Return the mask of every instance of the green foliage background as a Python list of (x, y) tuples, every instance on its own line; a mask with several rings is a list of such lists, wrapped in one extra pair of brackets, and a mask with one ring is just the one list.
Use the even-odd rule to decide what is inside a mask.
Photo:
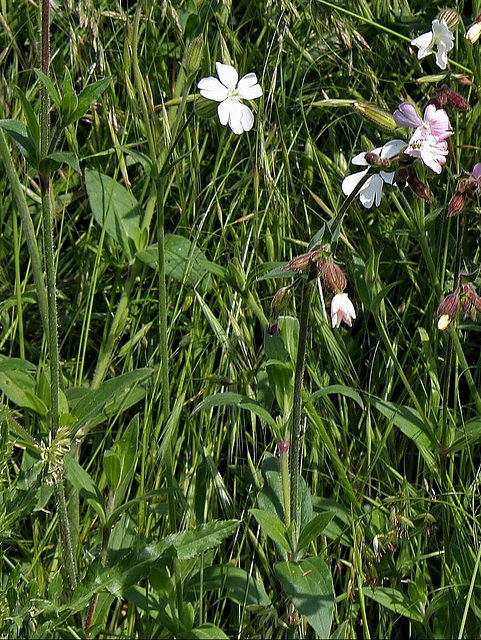
[[(28, 255), (8, 180), (0, 174), (0, 386), (2, 390), (0, 460), (0, 635), (7, 637), (86, 637), (85, 616), (93, 598), (98, 598), (89, 637), (153, 638), (158, 637), (321, 637), (283, 577), (288, 558), (277, 533), (255, 516), (258, 492), (269, 485), (269, 456), (278, 455), (275, 425), (238, 399), (247, 397), (268, 412), (280, 430), (283, 403), (269, 380), (264, 339), (273, 295), (282, 281), (262, 277), (274, 267), (304, 252), (312, 236), (339, 211), (343, 198), (340, 186), (354, 154), (383, 144), (392, 135), (358, 113), (352, 102), (365, 100), (391, 113), (404, 99), (424, 106), (442, 80), (470, 101), (471, 111), (451, 114), (454, 130), (452, 156), (440, 177), (425, 170), (434, 199), (431, 205), (388, 187), (379, 208), (365, 210), (355, 200), (345, 218), (336, 253), (358, 314), (352, 329), (331, 330), (327, 295), (313, 297), (306, 365), (302, 471), (320, 531), (307, 541), (306, 571), (317, 570), (316, 557), (328, 565), (334, 591), (330, 637), (480, 637), (479, 523), (480, 416), (464, 371), (469, 367), (476, 390), (480, 387), (479, 325), (468, 316), (456, 327), (465, 360), (456, 351), (446, 387), (449, 337), (436, 329), (438, 304), (452, 288), (458, 220), (444, 217), (459, 174), (480, 160), (480, 44), (467, 45), (462, 33), (480, 11), (479, 1), (453, 3), (462, 19), (446, 80), (431, 56), (419, 62), (408, 41), (427, 30), (440, 8), (439, 3), (378, 0), (331, 3), (323, 0), (152, 2), (142, 6), (138, 51), (131, 33), (137, 2), (81, 1), (52, 4), (52, 78), (61, 92), (66, 67), (77, 95), (88, 83), (110, 76), (111, 83), (83, 118), (67, 127), (60, 149), (77, 153), (81, 173), (67, 163), (54, 172), (52, 199), (55, 217), (60, 350), (68, 427), (76, 420), (75, 436), (49, 441), (45, 418), (49, 404), (46, 349)], [(236, 137), (214, 117), (204, 118), (195, 100), (186, 102), (187, 126), (176, 142), (164, 191), (171, 414), (166, 421), (159, 409), (160, 398), (156, 232), (145, 123), (134, 78), (133, 57), (137, 54), (146, 94), (152, 97), (151, 125), (158, 141), (166, 137), (178, 110), (184, 51), (197, 35), (204, 39), (202, 63), (189, 92), (194, 95), (198, 79), (214, 74), (216, 60), (234, 64), (241, 75), (254, 70), (264, 90), (251, 132)], [(39, 6), (31, 2), (1, 2), (0, 67), (1, 116), (26, 122), (18, 87), (38, 112), (41, 83), (33, 69), (39, 66)], [(56, 503), (52, 498), (51, 473), (66, 453), (73, 544), (80, 585), (67, 597)], [(12, 143), (11, 151), (41, 243), (39, 178)], [(479, 205), (476, 201), (467, 212), (461, 267), (475, 274), (479, 261)], [(124, 233), (102, 224), (101, 198), (111, 189), (119, 196), (121, 210), (130, 212)], [(103, 381), (96, 374), (120, 300), (125, 306)], [(280, 328), (288, 351), (296, 349), (288, 318)], [(103, 531), (113, 523), (107, 558), (101, 558)], [(168, 500), (174, 495), (176, 514), (175, 532), (168, 515)], [(165, 477), (171, 450), (175, 484)], [(286, 315), (299, 313), (294, 295)], [(220, 393), (231, 393), (222, 400), (200, 402)]]

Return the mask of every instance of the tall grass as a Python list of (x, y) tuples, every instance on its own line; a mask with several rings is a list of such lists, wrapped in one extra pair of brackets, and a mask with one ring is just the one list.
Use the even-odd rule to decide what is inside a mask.
[[(3, 637), (242, 638), (318, 637), (327, 619), (330, 637), (479, 637), (481, 630), (479, 566), (480, 371), (478, 318), (461, 313), (444, 332), (437, 330), (438, 304), (453, 290), (456, 270), (468, 272), (475, 288), (479, 280), (479, 200), (469, 201), (462, 216), (445, 217), (459, 177), (480, 160), (480, 44), (468, 45), (462, 34), (481, 9), (479, 2), (452, 4), (461, 17), (447, 78), (430, 57), (419, 62), (409, 42), (427, 29), (441, 7), (437, 3), (373, 0), (366, 2), (133, 2), (81, 1), (52, 4), (50, 77), (62, 96), (68, 68), (76, 94), (103, 77), (112, 79), (81, 118), (66, 127), (56, 149), (77, 154), (80, 173), (71, 159), (52, 169), (49, 193), (52, 208), (60, 364), (60, 428), (51, 429), (50, 345), (41, 318), (46, 306), (32, 243), (44, 254), (40, 174), (2, 129), (16, 178), (2, 171), (0, 262), (0, 386), (1, 392), (0, 481), (0, 633)], [(286, 528), (279, 479), (280, 446), (289, 434), (301, 288), (297, 285), (279, 319), (280, 337), (267, 334), (273, 295), (290, 281), (278, 266), (310, 250), (310, 239), (340, 212), (344, 198), (340, 188), (354, 155), (405, 134), (385, 131), (353, 104), (367, 102), (390, 113), (405, 99), (423, 107), (443, 82), (467, 99), (472, 109), (449, 113), (454, 130), (449, 160), (440, 175), (424, 170), (433, 198), (429, 204), (406, 189), (385, 188), (380, 206), (365, 210), (354, 197), (343, 219), (334, 260), (345, 272), (357, 315), (352, 328), (331, 329), (328, 291), (316, 282), (310, 303), (299, 446), (299, 512)], [(1, 4), (1, 118), (28, 123), (25, 101), (37, 115), (41, 111), (40, 7), (25, 1)], [(197, 80), (215, 74), (215, 61), (231, 64), (242, 74), (255, 71), (264, 93), (256, 103), (253, 130), (237, 137), (195, 98)], [(79, 585), (69, 594), (62, 540), (65, 533), (52, 481), (65, 478), (72, 551)], [(116, 232), (102, 216), (116, 197), (129, 206), (138, 231)], [(312, 593), (313, 612), (304, 609), (283, 568), (299, 571)], [(186, 53), (197, 37), (204, 43), (199, 69), (189, 76)], [(296, 548), (303, 518), (314, 523), (305, 549)], [(53, 131), (60, 115), (55, 106), (49, 111)], [(333, 583), (308, 582), (317, 572)]]

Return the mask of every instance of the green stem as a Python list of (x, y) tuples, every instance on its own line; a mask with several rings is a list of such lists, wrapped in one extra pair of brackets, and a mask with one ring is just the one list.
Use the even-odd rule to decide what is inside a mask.
[[(48, 317), (48, 346), (50, 366), (50, 433), (55, 437), (59, 428), (59, 404), (60, 366), (57, 325), (56, 273), (55, 268), (54, 233), (54, 226), (50, 195), (50, 172), (41, 172), (39, 176), (41, 192), (44, 253), (47, 287)], [(70, 590), (74, 589), (76, 585), (76, 572), (73, 554), (63, 474), (60, 470), (55, 476), (55, 492), (59, 513), (61, 536), (66, 571)], [(40, 119), (40, 159), (44, 158), (49, 153), (50, 106), (48, 92), (44, 86), (42, 92)], [(50, 61), (50, 0), (42, 0), (42, 31), (41, 35), (42, 53), (42, 70), (48, 77)]]
[(299, 320), (299, 339), (295, 374), (292, 417), (290, 456), (291, 498), (290, 502), (291, 506), (291, 516), (294, 522), (296, 536), (299, 525), (299, 517), (300, 513), (299, 496), (300, 450), (301, 425), (302, 421), (302, 393), (304, 377), (308, 327), (308, 322), (311, 296), (313, 287), (313, 283), (305, 279), (303, 282), (300, 317)]
[(41, 257), (36, 238), (35, 229), (30, 214), (27, 202), (17, 173), (14, 166), (10, 150), (7, 144), (3, 130), (0, 130), (0, 154), (5, 168), (5, 172), (11, 188), (21, 222), (26, 241), (32, 268), (33, 275), (38, 301), (41, 319), (45, 334), (48, 335), (48, 307), (47, 294), (42, 265)]
[(289, 441), (287, 437), (279, 443), (280, 453), (280, 464), (282, 488), (284, 508), (284, 518), (286, 527), (289, 528), (291, 521), (290, 488), (291, 487), (289, 472)]
[(477, 414), (481, 414), (481, 397), (474, 381), (461, 344), (456, 328), (450, 324), (448, 327), (449, 335), (453, 342), (454, 349), (458, 358), (462, 371), (465, 377), (471, 393), (475, 401)]

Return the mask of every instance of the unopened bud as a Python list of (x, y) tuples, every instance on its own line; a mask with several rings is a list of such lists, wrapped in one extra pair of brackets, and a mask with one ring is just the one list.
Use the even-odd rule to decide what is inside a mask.
[(410, 174), (410, 167), (406, 166), (401, 166), (395, 171), (394, 182), (401, 191), (405, 188), (409, 178)]
[(270, 325), (275, 324), (277, 320), (286, 307), (289, 297), (291, 287), (286, 286), (279, 289), (274, 296), (271, 303), (271, 314)]
[(456, 318), (460, 309), (459, 289), (448, 295), (441, 303), (438, 308), (438, 314), (439, 318), (438, 323), (438, 330), (445, 330), (451, 321)]
[(391, 113), (372, 104), (367, 102), (355, 102), (354, 106), (357, 111), (367, 119), (386, 131), (392, 131), (396, 129), (397, 125)]
[(323, 278), (327, 287), (330, 291), (341, 292), (346, 288), (346, 278), (340, 267), (331, 260), (318, 263), (319, 273)]
[(452, 32), (456, 27), (460, 21), (460, 16), (458, 12), (451, 8), (447, 8), (442, 10), (437, 16), (437, 20), (443, 20)]
[(442, 85), (439, 93), (437, 99), (441, 107), (445, 106), (449, 108), (453, 108), (463, 110), (470, 110), (471, 108), (469, 104), (462, 95), (456, 92), (446, 85)]
[(185, 67), (188, 74), (195, 74), (201, 66), (202, 62), (203, 55), (204, 41), (202, 36), (198, 36), (189, 43), (184, 55)]
[(286, 454), (289, 450), (289, 448), (290, 444), (288, 439), (283, 439), (285, 440), (281, 440), (278, 445), (280, 450), (281, 454)]
[(200, 95), (196, 95), (194, 101), (195, 111), (200, 117), (208, 119), (216, 116), (217, 110), (217, 104), (215, 101), (207, 99)]
[(411, 174), (408, 179), (408, 184), (414, 193), (419, 197), (425, 200), (430, 203), (432, 202), (432, 197), (430, 192), (428, 186), (419, 179), (415, 174)]
[(464, 207), (466, 200), (466, 195), (457, 191), (451, 199), (448, 206), (447, 217), (452, 217), (460, 212)]
[(292, 271), (301, 272), (306, 270), (312, 264), (318, 261), (321, 255), (321, 250), (314, 250), (296, 257), (294, 258), (286, 265), (285, 270)]

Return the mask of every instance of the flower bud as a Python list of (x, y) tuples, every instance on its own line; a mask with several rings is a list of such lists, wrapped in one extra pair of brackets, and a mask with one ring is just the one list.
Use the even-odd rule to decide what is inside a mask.
[(288, 301), (291, 288), (290, 286), (286, 286), (279, 289), (274, 296), (271, 303), (271, 315), (270, 324), (274, 324), (282, 313), (286, 307)]
[(289, 271), (293, 271), (300, 272), (304, 271), (312, 264), (318, 261), (321, 255), (321, 250), (314, 250), (296, 257), (294, 258), (286, 265), (285, 270)]
[(465, 38), (473, 45), (479, 38), (481, 34), (481, 11), (477, 16), (475, 20), (468, 28), (465, 34)]
[(456, 291), (448, 295), (441, 303), (438, 308), (438, 317), (439, 315), (438, 326), (438, 330), (445, 330), (452, 320), (455, 319), (459, 312), (460, 308), (459, 289), (456, 290)]
[(186, 70), (188, 74), (195, 74), (199, 69), (201, 65), (203, 56), (204, 41), (202, 36), (198, 36), (191, 41), (188, 46), (185, 52), (184, 57), (184, 65)]
[(470, 110), (471, 108), (469, 104), (462, 95), (456, 92), (446, 85), (442, 85), (439, 93), (437, 97), (437, 100), (442, 108), (445, 107), (458, 109), (463, 110)]
[(466, 200), (466, 196), (464, 193), (456, 192), (450, 201), (448, 206), (447, 217), (452, 217), (460, 212), (464, 207)]
[(460, 16), (458, 12), (450, 8), (446, 8), (439, 12), (436, 18), (439, 20), (443, 20), (446, 24), (450, 31), (453, 31), (460, 21)]
[(391, 113), (384, 110), (368, 102), (355, 102), (354, 107), (359, 113), (382, 129), (389, 131), (393, 131), (398, 127)]
[(319, 273), (323, 278), (327, 287), (330, 291), (341, 292), (346, 288), (346, 278), (340, 267), (331, 260), (324, 262), (318, 262)]
[(408, 179), (408, 184), (414, 193), (419, 197), (425, 200), (429, 203), (433, 202), (432, 201), (432, 197), (430, 192), (428, 186), (424, 183), (412, 172)]

